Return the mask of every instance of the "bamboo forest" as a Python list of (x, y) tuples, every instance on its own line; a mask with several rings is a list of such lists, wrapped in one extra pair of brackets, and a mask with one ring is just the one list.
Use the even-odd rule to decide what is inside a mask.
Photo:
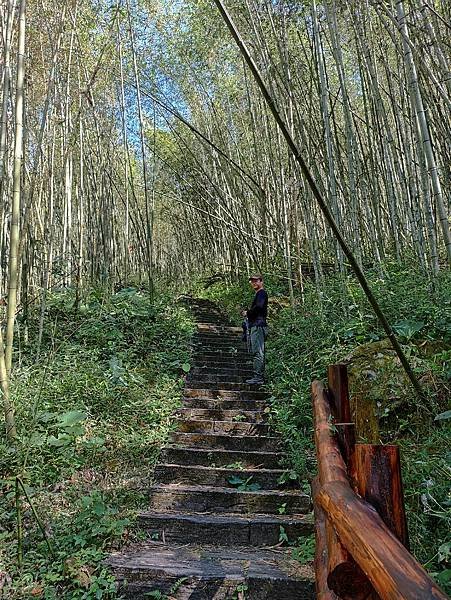
[(163, 600), (438, 600), (451, 595), (451, 220), (451, 3), (443, 0), (0, 0), (0, 405), (0, 600), (109, 600), (153, 598)]

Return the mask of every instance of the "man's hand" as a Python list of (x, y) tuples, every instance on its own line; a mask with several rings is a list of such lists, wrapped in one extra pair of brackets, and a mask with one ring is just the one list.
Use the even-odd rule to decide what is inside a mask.
[(247, 310), (243, 310), (241, 313), (242, 318), (243, 317), (246, 317), (247, 315)]

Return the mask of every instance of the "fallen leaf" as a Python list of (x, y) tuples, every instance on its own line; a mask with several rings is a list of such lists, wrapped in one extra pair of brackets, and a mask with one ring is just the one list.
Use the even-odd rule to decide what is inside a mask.
[(36, 585), (31, 591), (31, 595), (35, 597), (41, 597), (44, 591), (44, 587), (41, 585)]
[(89, 568), (86, 566), (82, 566), (78, 572), (76, 578), (76, 579), (82, 588), (88, 589), (90, 587), (91, 583), (91, 574)]

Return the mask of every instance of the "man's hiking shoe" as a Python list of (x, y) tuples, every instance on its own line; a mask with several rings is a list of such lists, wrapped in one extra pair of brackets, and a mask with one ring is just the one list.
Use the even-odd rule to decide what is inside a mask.
[(246, 381), (246, 384), (249, 384), (254, 385), (252, 384), (259, 385), (264, 384), (264, 379), (259, 377), (254, 377)]

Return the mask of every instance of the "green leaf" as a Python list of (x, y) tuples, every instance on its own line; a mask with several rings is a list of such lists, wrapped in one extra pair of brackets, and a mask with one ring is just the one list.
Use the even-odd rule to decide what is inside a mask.
[(183, 363), (181, 366), (182, 370), (186, 373), (188, 373), (190, 371), (191, 367), (192, 366), (188, 363)]
[(283, 526), (280, 526), (279, 533), (279, 542), (284, 542), (288, 543), (289, 540), (285, 530)]
[(85, 431), (84, 427), (80, 425), (72, 425), (74, 426), (65, 427), (64, 430), (67, 434), (74, 437), (84, 435)]
[(99, 448), (104, 446), (105, 444), (105, 438), (102, 436), (95, 436), (93, 437), (88, 439), (84, 441), (84, 445), (89, 448)]
[(260, 484), (256, 483), (252, 483), (248, 485), (246, 485), (246, 490), (243, 491), (257, 491), (261, 489), (261, 488)]
[(87, 419), (87, 414), (83, 412), (78, 410), (74, 410), (58, 415), (57, 419), (58, 421), (56, 426), (60, 428), (64, 428), (72, 426), (81, 422)]
[(45, 434), (43, 433), (38, 432), (34, 432), (31, 436), (29, 440), (29, 442), (30, 446), (35, 447), (40, 447), (44, 445), (45, 445), (47, 438)]
[(107, 509), (105, 505), (102, 501), (98, 500), (93, 503), (92, 508), (93, 512), (98, 516), (103, 516), (106, 512)]
[(286, 512), (287, 503), (284, 503), (278, 507), (278, 513), (281, 515), (285, 514)]
[(57, 447), (61, 447), (68, 446), (72, 441), (73, 443), (73, 437), (67, 434), (63, 433), (64, 434), (59, 434), (57, 439), (55, 436), (49, 436), (47, 440), (47, 444), (50, 446)]
[(442, 420), (446, 420), (451, 418), (451, 410), (449, 410), (435, 416), (434, 420), (437, 421)]
[(155, 591), (148, 592), (144, 594), (146, 597), (153, 598), (158, 600), (162, 600), (163, 598), (162, 592), (158, 590), (153, 590)]
[(445, 569), (445, 570), (435, 574), (434, 573), (435, 577), (439, 584), (443, 585), (448, 584), (451, 580), (451, 569)]
[(42, 423), (47, 423), (51, 421), (57, 416), (55, 413), (44, 411), (45, 412), (40, 412), (37, 417), (37, 420)]
[(438, 549), (438, 561), (441, 562), (448, 562), (451, 557), (451, 542), (449, 542), (442, 544)]
[(230, 478), (229, 478), (228, 482), (232, 485), (241, 485), (245, 483), (245, 480), (238, 476), (235, 475)]
[(414, 337), (418, 332), (422, 330), (425, 325), (424, 321), (404, 320), (400, 321), (393, 326), (393, 328), (400, 336), (405, 338), (408, 341)]

